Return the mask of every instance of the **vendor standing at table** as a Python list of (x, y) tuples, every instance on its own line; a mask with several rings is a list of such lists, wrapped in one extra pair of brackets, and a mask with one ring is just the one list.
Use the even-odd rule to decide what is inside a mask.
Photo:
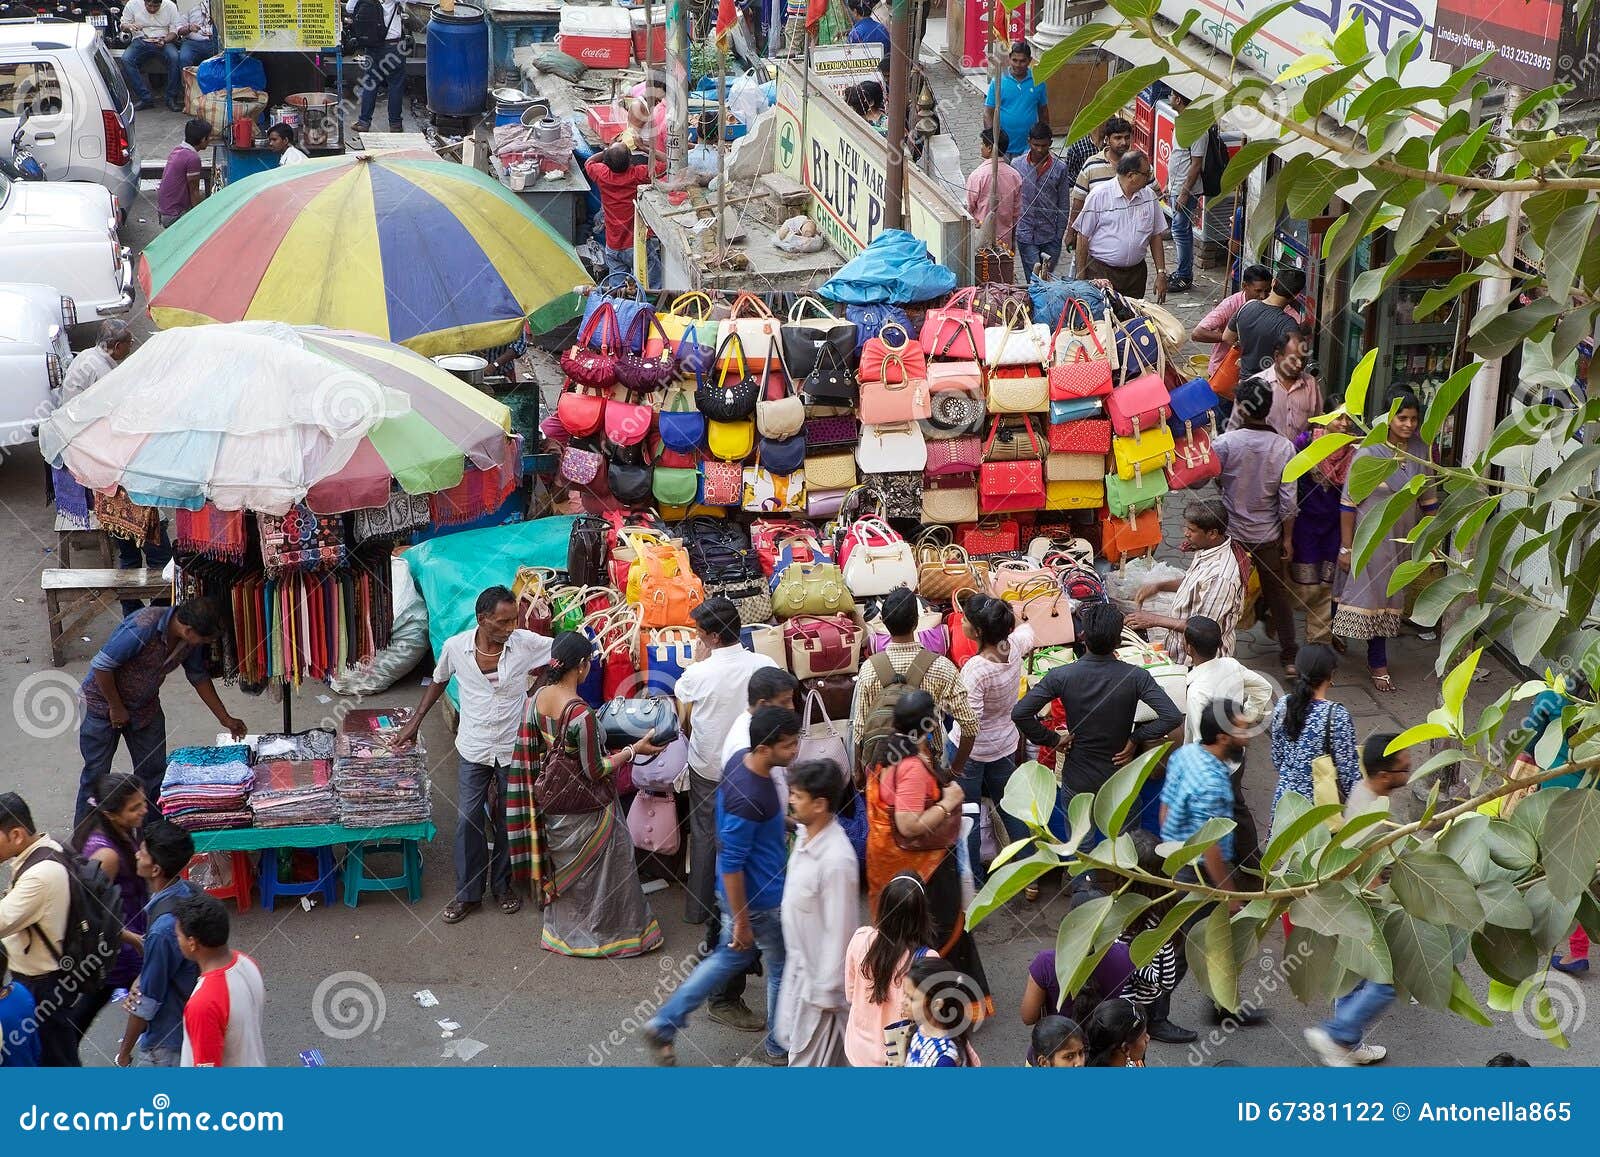
[(120, 738), (126, 745), (136, 773), (154, 807), (165, 772), (167, 752), (165, 721), (159, 695), (165, 677), (181, 665), (201, 701), (211, 710), (221, 726), (238, 741), (248, 732), (243, 721), (229, 713), (212, 683), (205, 648), (221, 634), (219, 612), (209, 599), (190, 599), (174, 607), (146, 607), (127, 616), (95, 656), (80, 689), (84, 712), (78, 735), (84, 763), (75, 808), (75, 824), (90, 811), (89, 799), (96, 780), (110, 771)]
[[(456, 739), (459, 762), (457, 803), (458, 817), (454, 855), (457, 895), (441, 914), (444, 923), (456, 924), (482, 905), (486, 879), (498, 906), (509, 916), (519, 911), (523, 903), (513, 890), (506, 822), (506, 797), (512, 753), (525, 708), (531, 675), (550, 663), (552, 639), (519, 627), (515, 595), (503, 585), (484, 589), (476, 601), (476, 626), (448, 638), (442, 645), (431, 681), (414, 716), (393, 736), (394, 747), (413, 742), (426, 715), (442, 696), (452, 676), (458, 680), (459, 722)], [(491, 861), (487, 847), (488, 823), (493, 823), (494, 847)], [(489, 797), (491, 783), (497, 788), (492, 806)]]

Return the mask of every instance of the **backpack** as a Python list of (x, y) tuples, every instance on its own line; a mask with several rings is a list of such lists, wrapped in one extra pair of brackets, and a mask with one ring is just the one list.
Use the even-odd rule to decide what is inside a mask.
[(1207, 131), (1205, 154), (1202, 161), (1201, 184), (1203, 194), (1207, 197), (1215, 197), (1222, 193), (1222, 177), (1229, 160), (1228, 151), (1217, 126), (1213, 124)]
[(384, 20), (382, 4), (377, 0), (358, 0), (351, 19), (351, 45), (357, 49), (375, 53), (383, 48), (387, 37), (388, 23)]
[(48, 860), (60, 863), (67, 871), (69, 894), (68, 916), (63, 943), (57, 948), (36, 923), (29, 932), (37, 932), (62, 970), (77, 975), (87, 990), (103, 986), (120, 949), (124, 927), (121, 887), (108, 877), (99, 864), (70, 849), (58, 850), (43, 848), (27, 858), (16, 871), (13, 882), (33, 865)]
[(865, 719), (860, 740), (861, 768), (869, 770), (886, 764), (885, 746), (896, 733), (893, 720), (896, 707), (902, 696), (912, 691), (922, 689), (923, 682), (938, 656), (925, 648), (920, 650), (904, 674), (896, 672), (887, 654), (880, 652), (869, 659), (881, 687), (879, 698)]

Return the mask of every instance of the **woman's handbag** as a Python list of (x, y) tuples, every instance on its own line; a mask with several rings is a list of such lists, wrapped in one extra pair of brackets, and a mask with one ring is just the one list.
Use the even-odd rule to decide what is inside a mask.
[[(698, 290), (677, 295), (670, 304), (666, 312), (657, 312), (656, 317), (659, 330), (669, 348), (676, 352), (681, 341), (689, 331), (712, 322), (714, 311), (713, 303), (708, 295)], [(647, 354), (660, 352), (652, 347), (652, 338), (647, 336), (645, 350)]]
[[(1039, 455), (1028, 461), (984, 462), (979, 471), (979, 488), (980, 508), (984, 513), (1035, 510), (1043, 506), (1046, 496), (1042, 450), (1030, 424), (1027, 433)], [(986, 460), (994, 444), (998, 428), (998, 423), (983, 448)]]
[[(931, 417), (931, 396), (925, 379), (909, 377), (902, 373), (892, 373), (889, 380), (862, 380), (859, 398), (859, 414), (863, 423), (876, 424), (912, 421)], [(892, 355), (886, 360), (883, 368), (888, 373), (892, 364), (898, 362), (898, 355)]]
[(930, 439), (953, 438), (982, 435), (987, 417), (985, 402), (982, 393), (969, 394), (951, 391), (932, 394), (930, 401), (930, 417), (921, 421), (925, 436)]
[(1104, 419), (1081, 419), (1063, 423), (1052, 423), (1047, 432), (1048, 443), (1051, 451), (1055, 453), (1098, 455), (1102, 458), (1111, 451), (1112, 429), (1109, 421)]
[(863, 473), (862, 485), (878, 498), (886, 518), (914, 520), (921, 514), (924, 485), (921, 470)]
[(653, 470), (650, 464), (623, 462), (613, 460), (607, 466), (607, 485), (613, 497), (625, 507), (638, 507), (648, 505), (652, 496)]
[(639, 760), (635, 760), (633, 768), (636, 793), (627, 813), (627, 825), (630, 839), (636, 850), (653, 854), (670, 856), (679, 853), (681, 842), (675, 793), (669, 788), (662, 790), (647, 790), (638, 785)]
[(569, 532), (566, 567), (569, 581), (580, 586), (596, 586), (606, 581), (606, 564), (608, 525), (603, 519), (587, 515), (579, 515), (574, 519)]
[(741, 640), (744, 647), (753, 653), (763, 655), (771, 659), (779, 668), (787, 668), (788, 659), (781, 626), (766, 624), (755, 624), (741, 627)]
[(937, 603), (950, 603), (962, 592), (984, 590), (984, 579), (961, 547), (952, 545), (941, 548), (921, 548), (918, 553), (918, 570), (917, 591), (924, 598)]
[(648, 405), (609, 400), (604, 405), (603, 424), (608, 441), (618, 447), (637, 447), (650, 432), (656, 412)]
[(862, 473), (922, 472), (928, 463), (928, 450), (920, 428), (915, 422), (898, 421), (879, 425), (863, 425), (856, 453), (856, 461)]
[(945, 525), (953, 525), (977, 521), (980, 513), (977, 488), (969, 484), (961, 486), (925, 486), (923, 490), (921, 515), (924, 522)]
[(572, 388), (563, 392), (557, 402), (557, 417), (569, 435), (576, 438), (591, 437), (603, 427), (607, 400), (602, 394), (588, 392), (590, 388), (576, 383)]
[(1205, 378), (1195, 378), (1171, 391), (1169, 424), (1177, 436), (1186, 436), (1197, 430), (1212, 434), (1216, 434), (1216, 410), (1221, 402), (1210, 384)]
[(1210, 386), (1219, 399), (1233, 400), (1239, 380), (1239, 363), (1241, 352), (1240, 347), (1236, 345), (1228, 350), (1209, 379)]
[(804, 679), (837, 674), (850, 674), (859, 670), (862, 630), (849, 616), (840, 614), (827, 616), (800, 616), (787, 620), (783, 625), (790, 670), (797, 678)]
[(1041, 367), (1048, 363), (1051, 334), (1049, 327), (1042, 323), (1031, 323), (1025, 311), (1019, 308), (1010, 312), (1001, 324), (989, 327), (985, 333), (986, 363), (991, 370), (997, 367), (1026, 366)]
[(1020, 423), (997, 417), (991, 439), (983, 454), (983, 461), (1019, 461), (1043, 458), (1046, 449), (1035, 434), (1032, 422), (1023, 415)]
[(729, 462), (742, 462), (750, 456), (755, 447), (755, 426), (752, 419), (746, 418), (738, 421), (709, 421), (707, 431), (707, 448), (712, 457)]
[(703, 581), (692, 572), (681, 569), (668, 573), (659, 560), (647, 557), (641, 560), (644, 569), (639, 581), (640, 624), (644, 629), (693, 625), (692, 612), (705, 598)]
[(614, 751), (642, 740), (664, 745), (670, 744), (678, 735), (678, 715), (670, 698), (615, 698), (607, 702), (598, 712), (602, 743), (607, 751)]
[(568, 704), (557, 725), (555, 749), (546, 749), (541, 728), (535, 728), (538, 774), (533, 783), (534, 797), (539, 810), (552, 815), (586, 814), (603, 810), (610, 806), (616, 795), (615, 785), (603, 778), (593, 778), (586, 772), (576, 746), (569, 740), (568, 731), (578, 713), (589, 709), (585, 703), (575, 700)]
[(1050, 510), (1098, 509), (1104, 504), (1105, 492), (1103, 479), (1099, 477), (1093, 479), (1078, 479), (1055, 481), (1047, 481), (1045, 509)]
[(926, 381), (927, 372), (926, 359), (921, 347), (910, 339), (908, 331), (898, 324), (890, 324), (878, 335), (867, 340), (861, 350), (856, 378), (863, 384), (874, 382)]
[(1071, 600), (1056, 582), (1038, 580), (1008, 594), (1006, 599), (1012, 602), (1019, 622), (1028, 624), (1034, 629), (1036, 645), (1043, 646), (1067, 645), (1075, 641)]
[[(1108, 395), (1112, 388), (1112, 370), (1106, 351), (1082, 302), (1077, 299), (1069, 299), (1058, 323), (1052, 342), (1052, 360), (1049, 372), (1049, 396), (1053, 402)], [(1082, 315), (1083, 333), (1070, 329), (1062, 333), (1069, 314)]]
[(1049, 419), (1052, 424), (1063, 424), (1080, 420), (1105, 420), (1105, 412), (1104, 399), (1099, 397), (1066, 401), (1053, 401), (1049, 403)]
[[(616, 363), (621, 340), (614, 311), (609, 301), (600, 305), (580, 330), (574, 344), (561, 355), (560, 362), (563, 373), (574, 382), (600, 389), (607, 389), (616, 383)], [(590, 348), (592, 342), (598, 342), (598, 348)]]
[(969, 287), (953, 293), (944, 305), (928, 311), (919, 335), (920, 345), (928, 359), (954, 359), (983, 360), (985, 356), (985, 320), (973, 307), (977, 289)]
[(991, 413), (1044, 413), (1049, 411), (1048, 382), (1044, 370), (1036, 365), (992, 368), (988, 378), (988, 408)]
[(644, 675), (644, 692), (646, 696), (671, 696), (674, 692), (676, 683), (683, 673), (694, 661), (697, 634), (694, 629), (686, 627), (671, 627), (645, 631), (639, 646), (640, 673)]
[(802, 711), (802, 731), (796, 762), (822, 759), (833, 762), (843, 775), (848, 776), (852, 767), (848, 746), (843, 732), (834, 722), (826, 708), (821, 695), (815, 690), (807, 690)]
[(1214, 453), (1210, 439), (1204, 430), (1195, 428), (1189, 436), (1178, 440), (1175, 445), (1171, 462), (1166, 471), (1169, 488), (1175, 490), (1197, 487), (1221, 474), (1221, 464), (1219, 456)]
[(939, 477), (948, 475), (975, 474), (981, 465), (983, 454), (982, 441), (974, 436), (926, 442), (926, 458), (925, 473), (931, 477)]
[(1123, 518), (1142, 511), (1155, 509), (1169, 490), (1165, 475), (1161, 470), (1143, 473), (1132, 479), (1124, 479), (1116, 472), (1108, 473), (1105, 477), (1107, 507), (1115, 517)]
[(905, 334), (910, 334), (911, 323), (905, 310), (896, 305), (880, 303), (860, 305), (845, 305), (845, 316), (857, 326), (858, 354), (868, 340), (879, 335), (883, 329), (891, 325), (899, 326)]
[[(762, 392), (761, 384), (750, 373), (746, 364), (740, 337), (731, 333), (718, 347), (718, 370), (714, 385), (708, 387), (702, 382), (696, 389), (696, 406), (710, 421), (735, 422), (747, 419), (754, 413)], [(737, 373), (733, 381), (729, 381), (730, 371)]]
[(714, 327), (708, 322), (704, 325), (691, 324), (675, 347), (676, 364), (680, 373), (701, 378), (710, 373), (715, 368), (716, 354), (715, 348), (701, 340), (701, 334), (714, 334)]
[(1114, 437), (1113, 442), (1113, 458), (1117, 473), (1122, 479), (1133, 479), (1145, 473), (1163, 471), (1172, 463), (1174, 445), (1171, 431), (1165, 427), (1144, 430), (1140, 437)]
[[(1338, 705), (1330, 704), (1325, 716), (1322, 741), (1322, 752), (1311, 761), (1314, 806), (1332, 805), (1342, 805), (1345, 801), (1338, 782), (1338, 768), (1333, 752), (1332, 737), (1331, 733), (1334, 713)], [(1330, 829), (1336, 830), (1343, 825), (1343, 815), (1331, 815), (1325, 822)], [(1174, 700), (1182, 703), (1186, 711), (1186, 701)]]
[[(817, 367), (821, 349), (826, 346), (847, 364), (857, 349), (857, 328), (854, 322), (836, 317), (816, 298), (806, 295), (798, 298), (790, 308), (787, 321), (779, 328), (785, 372), (794, 380), (799, 381), (810, 376)], [(805, 316), (809, 309), (813, 316)]]
[[(779, 398), (758, 400), (756, 410), (757, 430), (764, 438), (780, 440), (793, 438), (803, 431), (806, 420), (805, 407), (801, 397), (788, 393), (785, 385), (784, 391)], [(781, 374), (780, 379), (788, 380)]]
[(984, 392), (984, 373), (981, 364), (970, 360), (933, 362), (927, 365), (927, 380), (930, 393), (957, 392), (981, 398)]
[(719, 364), (726, 369), (731, 359), (728, 349), (729, 340), (737, 337), (742, 359), (750, 368), (764, 370), (779, 367), (781, 356), (780, 324), (761, 300), (750, 293), (741, 293), (736, 297), (729, 316), (720, 322), (717, 331)]
[(1020, 527), (1016, 520), (986, 519), (962, 532), (960, 544), (971, 556), (979, 556), (1010, 553), (1020, 549)]
[(744, 468), (736, 461), (708, 460), (702, 464), (703, 488), (701, 500), (704, 504), (712, 506), (733, 506), (742, 503), (744, 491)]
[(816, 364), (811, 373), (805, 376), (801, 384), (801, 393), (806, 404), (830, 403), (853, 406), (858, 396), (859, 388), (858, 379), (846, 356), (842, 355), (831, 346), (825, 345), (818, 352)]
[(772, 595), (772, 604), (775, 615), (780, 618), (789, 618), (801, 615), (824, 615), (853, 612), (855, 601), (838, 567), (828, 563), (794, 563), (782, 570)]
[(671, 383), (678, 371), (675, 358), (668, 348), (663, 335), (657, 341), (660, 351), (653, 356), (640, 351), (646, 348), (651, 327), (659, 331), (660, 327), (653, 311), (645, 310), (637, 313), (624, 333), (622, 353), (618, 356), (615, 367), (616, 380), (625, 388), (636, 393), (650, 393), (664, 388)]
[(826, 416), (808, 416), (804, 425), (803, 434), (809, 450), (819, 451), (833, 447), (855, 447), (859, 437), (859, 425), (854, 415), (830, 415)]
[(1047, 483), (1089, 481), (1099, 484), (1103, 483), (1104, 469), (1104, 455), (1089, 453), (1051, 453), (1045, 460)]
[[(831, 721), (848, 724), (851, 716), (856, 680), (854, 674), (836, 674), (802, 680), (803, 693), (808, 697), (814, 693), (819, 697), (824, 715)], [(850, 764), (840, 764), (848, 773)]]
[(1115, 389), (1106, 402), (1107, 413), (1112, 423), (1114, 433), (1124, 437), (1139, 437), (1141, 433), (1164, 425), (1170, 412), (1170, 396), (1162, 379), (1157, 374), (1145, 374)]
[(775, 513), (786, 512), (803, 514), (806, 509), (806, 478), (803, 470), (786, 473), (774, 473), (763, 466), (746, 466), (743, 471), (743, 488), (741, 504), (744, 510), (759, 513)]
[(704, 445), (706, 428), (705, 418), (695, 407), (690, 392), (680, 386), (669, 391), (657, 416), (658, 431), (662, 443), (667, 449), (681, 453), (694, 454)]
[(687, 506), (693, 504), (699, 492), (700, 476), (697, 469), (687, 468), (668, 468), (657, 465), (652, 472), (651, 492), (659, 503), (669, 506)]
[(560, 458), (559, 472), (562, 477), (579, 486), (587, 487), (594, 483), (599, 474), (605, 457), (598, 451), (590, 448), (575, 438), (563, 447)]
[[(617, 352), (629, 349), (636, 353), (642, 351), (649, 336), (648, 329), (641, 330), (635, 336), (635, 320), (641, 316), (654, 317), (655, 310), (646, 297), (642, 285), (629, 273), (611, 273), (606, 276), (586, 296), (585, 310), (580, 323), (587, 323), (596, 311), (607, 306), (614, 312), (618, 334), (624, 339)], [(592, 348), (599, 348), (599, 342), (590, 341)], [(634, 295), (627, 295), (631, 286)]]
[(857, 485), (858, 479), (855, 458), (849, 453), (838, 453), (813, 455), (808, 452), (804, 465), (808, 487), (812, 491), (846, 490)]
[(900, 585), (915, 589), (917, 582), (917, 567), (912, 546), (883, 522), (876, 519), (863, 519), (853, 525), (845, 538), (845, 548), (841, 569), (845, 583), (857, 598), (882, 597)]
[(653, 755), (636, 755), (632, 762), (634, 787), (638, 790), (645, 791), (671, 793), (687, 766), (688, 754), (687, 738), (680, 732), (659, 752)]
[[(1164, 652), (1152, 646), (1132, 630), (1124, 630), (1123, 644), (1115, 654), (1119, 660), (1144, 669), (1149, 673), (1182, 713), (1186, 712), (1188, 668), (1171, 660)], [(1135, 724), (1152, 722), (1157, 718), (1156, 712), (1141, 701), (1136, 711)]]
[(1162, 543), (1162, 530), (1159, 510), (1152, 509), (1141, 512), (1131, 519), (1119, 517), (1105, 524), (1102, 542), (1102, 553), (1108, 561), (1114, 564), (1154, 552)]

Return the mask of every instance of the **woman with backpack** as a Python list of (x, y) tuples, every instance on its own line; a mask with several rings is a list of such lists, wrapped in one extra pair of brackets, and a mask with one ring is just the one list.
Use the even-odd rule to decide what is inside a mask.
[(867, 783), (868, 820), (867, 863), (869, 902), (876, 914), (884, 885), (897, 873), (913, 871), (925, 884), (932, 931), (932, 948), (975, 981), (982, 994), (982, 1016), (993, 1013), (993, 1000), (976, 946), (965, 927), (962, 886), (956, 849), (961, 827), (962, 788), (943, 763), (935, 701), (927, 691), (913, 690), (899, 696), (893, 712), (894, 733), (885, 744), (885, 761), (869, 771)]
[(143, 782), (132, 773), (112, 773), (98, 777), (94, 784), (89, 811), (74, 829), (69, 847), (97, 865), (121, 891), (122, 945), (99, 990), (85, 993), (74, 1006), (70, 1015), (80, 1040), (116, 990), (128, 988), (141, 972), (142, 937), (146, 927), (145, 907), (149, 897), (147, 882), (138, 875), (136, 861), (140, 832), (149, 808)]

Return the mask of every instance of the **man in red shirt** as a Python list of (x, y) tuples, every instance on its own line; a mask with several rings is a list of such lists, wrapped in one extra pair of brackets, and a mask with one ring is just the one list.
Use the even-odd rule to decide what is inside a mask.
[(266, 1061), (262, 1037), (263, 981), (256, 963), (249, 957), (228, 947), (229, 919), (222, 902), (202, 892), (179, 900), (174, 908), (178, 945), (182, 955), (196, 964), (201, 975), (183, 1011), (182, 1067), (265, 1067)]
[[(649, 166), (642, 154), (631, 153), (627, 145), (617, 142), (589, 159), (585, 166), (586, 175), (598, 190), (604, 217), (604, 253), (606, 274), (632, 274), (634, 269), (634, 242), (635, 202), (639, 188), (651, 181)], [(652, 240), (648, 247), (648, 278), (652, 289), (660, 286), (660, 268), (659, 243)], [(657, 159), (652, 149), (652, 159)]]

